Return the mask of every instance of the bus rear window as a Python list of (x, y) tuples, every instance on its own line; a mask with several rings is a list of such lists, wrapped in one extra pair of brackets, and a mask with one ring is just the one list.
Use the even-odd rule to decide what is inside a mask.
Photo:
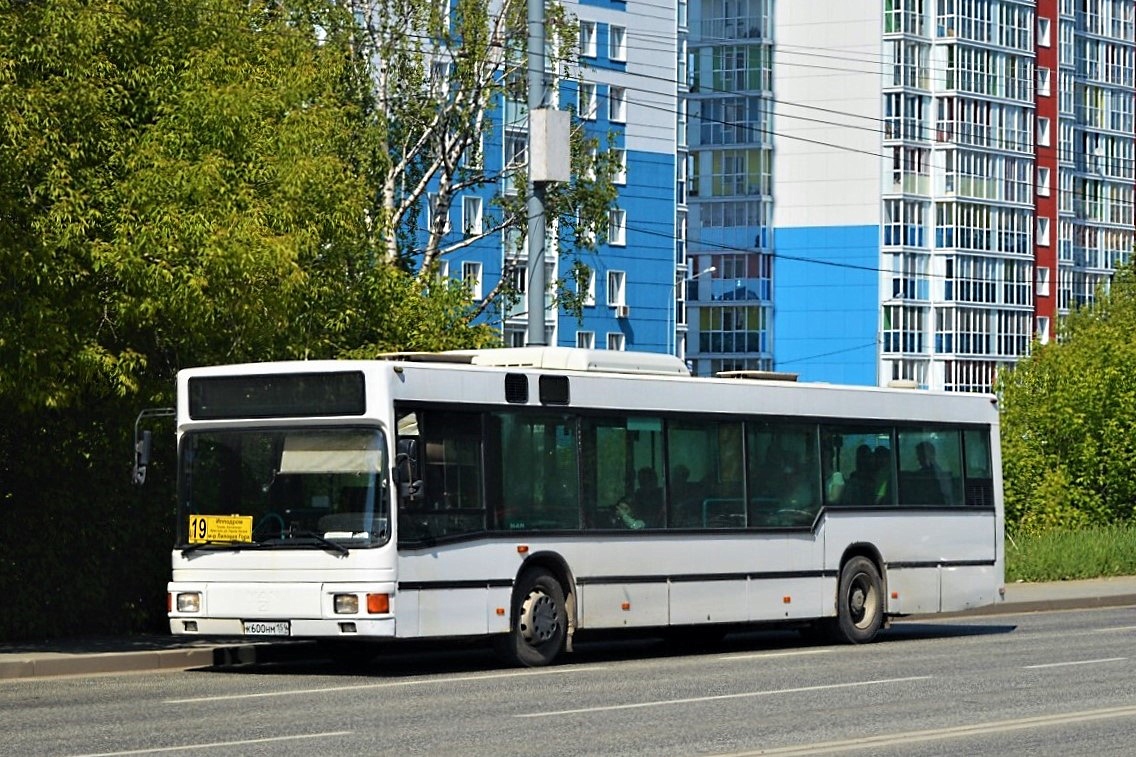
[(250, 418), (363, 415), (365, 411), (365, 386), (362, 371), (345, 372), (203, 377), (189, 379), (189, 414), (193, 420), (206, 420), (232, 418)]

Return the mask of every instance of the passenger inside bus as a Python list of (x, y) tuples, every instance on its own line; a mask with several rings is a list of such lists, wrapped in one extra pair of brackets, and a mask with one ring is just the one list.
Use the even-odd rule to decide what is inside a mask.
[(937, 461), (937, 449), (931, 441), (923, 440), (914, 446), (915, 468), (904, 468), (900, 473), (900, 490), (901, 500), (904, 504), (933, 505), (955, 504), (954, 484), (950, 473), (942, 468)]
[(643, 467), (637, 473), (637, 488), (630, 494), (620, 499), (613, 509), (614, 526), (636, 529), (662, 527), (665, 516), (665, 499), (663, 490), (658, 483), (657, 475), (653, 468)]
[(856, 450), (855, 468), (848, 478), (840, 503), (845, 505), (856, 506), (862, 506), (874, 503), (876, 488), (876, 480), (872, 450), (867, 444), (860, 444)]
[(704, 525), (704, 521), (702, 509), (703, 497), (701, 493), (703, 487), (690, 480), (690, 470), (686, 465), (678, 464), (672, 469), (670, 486), (671, 500), (671, 508), (669, 512), (668, 527), (675, 528), (696, 527)]
[(892, 485), (892, 457), (890, 448), (883, 446), (878, 446), (873, 452), (873, 465), (875, 476), (875, 484), (873, 500), (872, 504), (881, 505), (894, 504), (894, 499)]

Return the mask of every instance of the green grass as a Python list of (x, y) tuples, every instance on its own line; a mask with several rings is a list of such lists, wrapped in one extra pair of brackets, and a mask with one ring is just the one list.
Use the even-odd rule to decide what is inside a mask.
[(1070, 580), (1125, 575), (1136, 575), (1136, 524), (1070, 531), (1054, 531), (1035, 536), (1017, 535), (1006, 540), (1006, 582), (1024, 582)]

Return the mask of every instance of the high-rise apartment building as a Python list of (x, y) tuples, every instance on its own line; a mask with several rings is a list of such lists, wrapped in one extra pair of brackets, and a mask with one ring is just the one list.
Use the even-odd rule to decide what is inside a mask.
[[(686, 357), (697, 374), (743, 369), (790, 371), (807, 379), (879, 385), (896, 379), (953, 391), (989, 391), (999, 368), (1028, 355), (1033, 339), (1051, 339), (1058, 319), (1091, 298), (1132, 253), (1136, 143), (1134, 0), (692, 0), (663, 6), (629, 0), (585, 0), (567, 5), (581, 25), (579, 70), (556, 80), (559, 107), (576, 109), (589, 133), (614, 143), (626, 160), (610, 241), (585, 259), (594, 272), (582, 321), (548, 310), (546, 324), (551, 344), (669, 352)], [(522, 103), (505, 103), (497, 122), (497, 168), (523, 154), (528, 116)], [(470, 247), (451, 260), (450, 275), (499, 277), (508, 243)], [(504, 319), (506, 344), (523, 344), (528, 316), (522, 301)], [(552, 248), (550, 276), (566, 276), (566, 262)]]
[[(1128, 260), (1133, 242), (1133, 4), (1132, 0), (818, 0), (806, 3), (704, 0), (692, 11), (691, 54), (698, 61), (691, 98), (691, 267), (716, 267), (691, 304), (691, 356), (699, 374), (734, 367), (765, 367), (798, 372), (806, 379), (879, 383), (901, 378), (928, 387), (960, 391), (989, 391), (998, 368), (1028, 354), (1032, 338), (1050, 339), (1056, 319), (1091, 298), (1116, 265)], [(756, 112), (773, 114), (750, 131), (738, 129), (742, 118), (714, 110), (718, 102), (757, 94)], [(753, 299), (760, 315), (754, 324), (737, 300), (751, 297), (751, 272), (757, 273)], [(763, 75), (739, 81), (717, 74), (742, 69)], [(747, 202), (757, 202), (772, 218), (740, 212)]]

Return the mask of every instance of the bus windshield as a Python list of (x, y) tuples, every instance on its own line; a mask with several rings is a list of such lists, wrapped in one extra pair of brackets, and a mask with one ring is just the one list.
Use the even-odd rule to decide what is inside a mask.
[(379, 546), (389, 540), (389, 495), (384, 434), (375, 428), (352, 428), (211, 430), (186, 433), (181, 447), (181, 479), (179, 483), (178, 543), (182, 545), (327, 548)]

